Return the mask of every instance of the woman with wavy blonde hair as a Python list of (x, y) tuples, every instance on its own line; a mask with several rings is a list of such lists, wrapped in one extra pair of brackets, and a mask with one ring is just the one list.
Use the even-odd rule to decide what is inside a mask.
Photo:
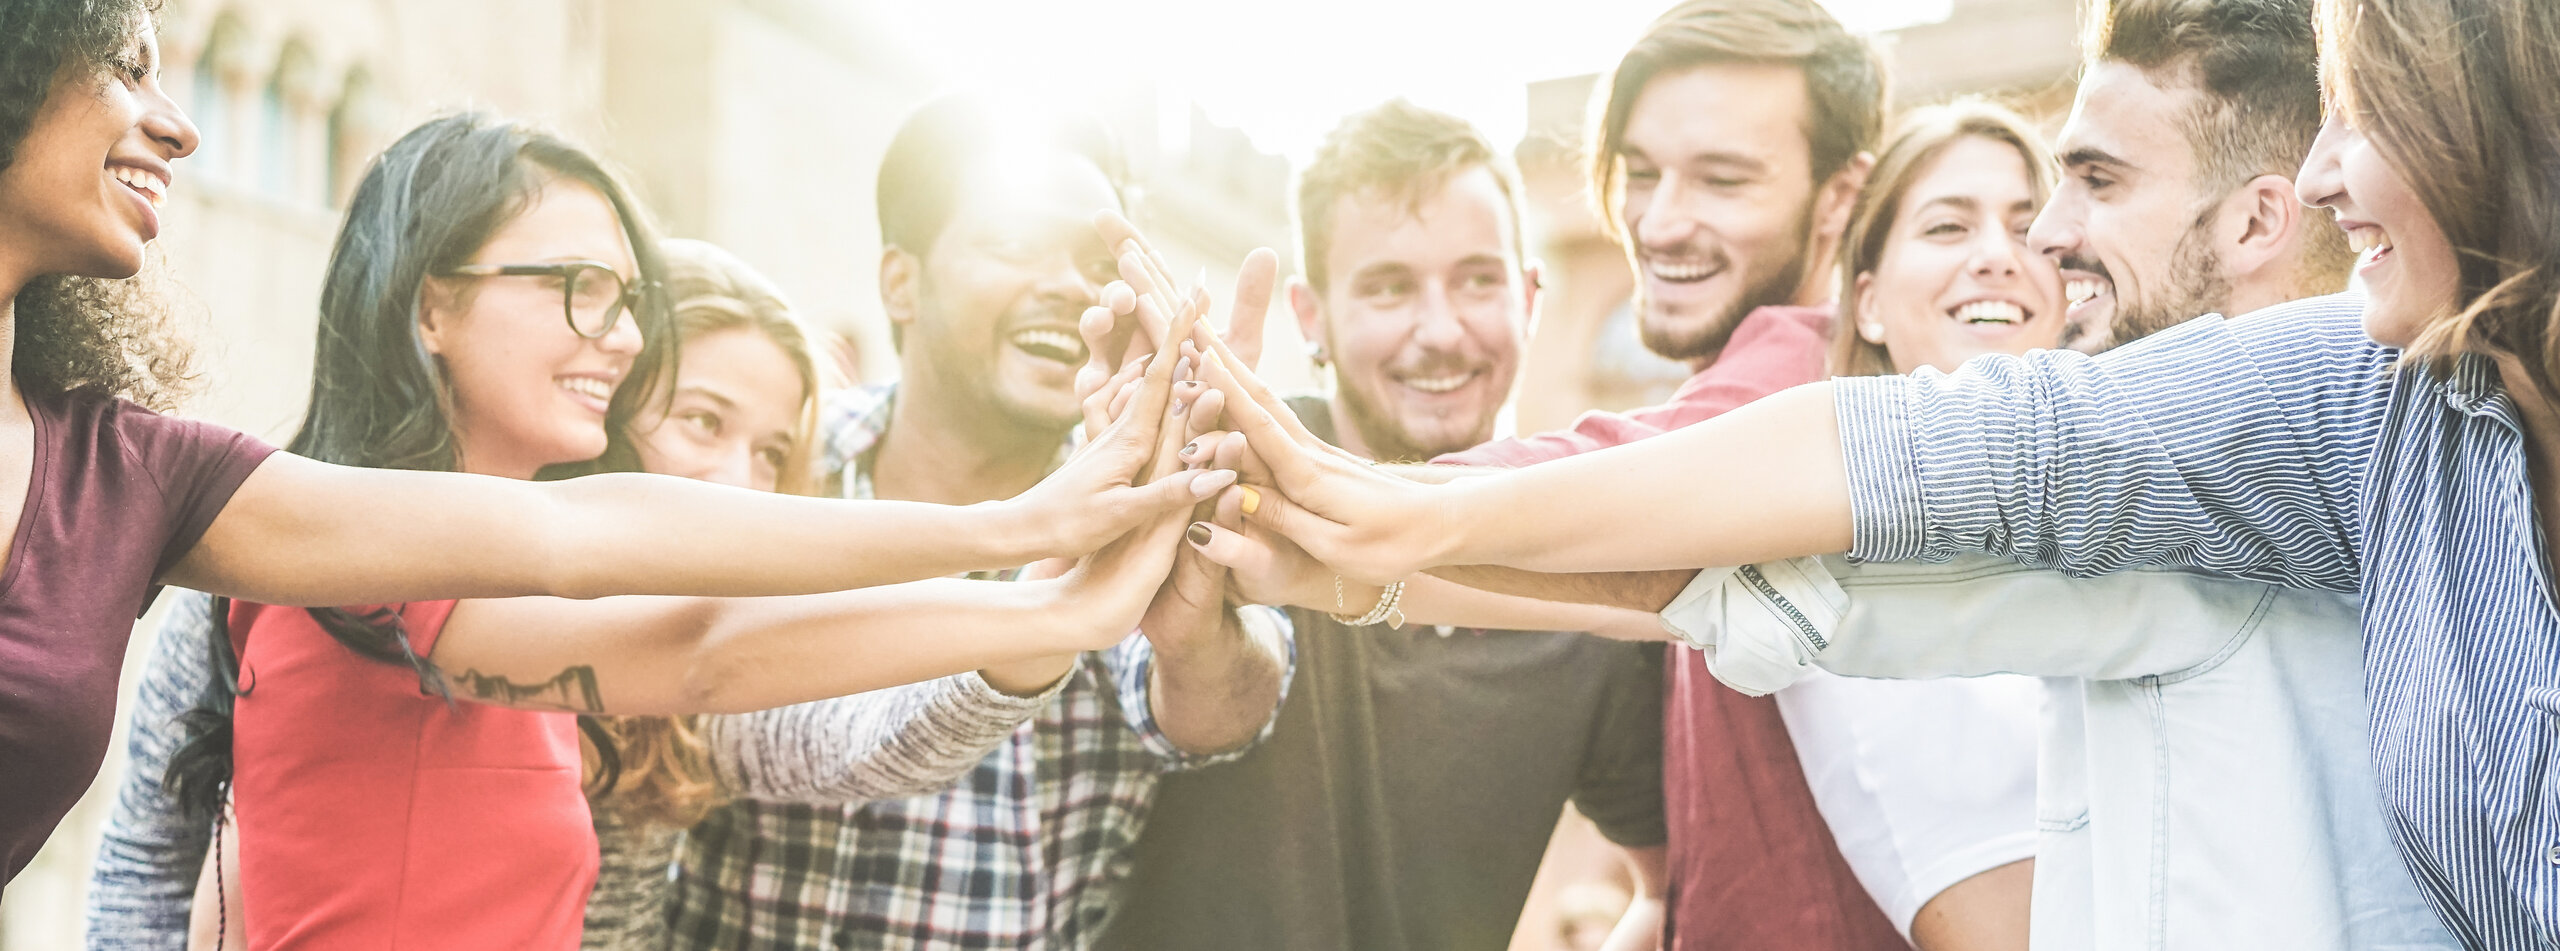
[[(674, 371), (645, 400), (628, 429), (633, 461), (641, 471), (799, 495), (815, 495), (812, 448), (820, 394), (831, 386), (805, 327), (777, 288), (732, 254), (707, 242), (670, 238), (659, 243), (677, 348)], [(663, 946), (669, 870), (681, 833), (725, 798), (698, 716), (589, 716), (600, 736), (582, 745), (601, 858), (597, 883), (588, 903), (582, 947), (595, 951)]]

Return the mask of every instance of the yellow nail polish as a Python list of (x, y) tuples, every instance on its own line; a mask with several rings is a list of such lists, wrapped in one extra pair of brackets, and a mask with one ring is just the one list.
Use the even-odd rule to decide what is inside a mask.
[(1257, 513), (1260, 503), (1260, 495), (1256, 490), (1250, 487), (1240, 487), (1241, 495), (1241, 509), (1244, 514), (1251, 515)]

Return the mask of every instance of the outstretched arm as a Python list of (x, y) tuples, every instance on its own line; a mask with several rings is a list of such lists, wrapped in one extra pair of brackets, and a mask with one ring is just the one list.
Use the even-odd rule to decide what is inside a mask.
[[(449, 675), (459, 696), (502, 705), (617, 713), (739, 712), (819, 699), (1116, 644), (1139, 623), (1172, 567), (1188, 508), (1176, 508), (1083, 561), (1061, 578), (1013, 583), (939, 579), (820, 595), (771, 598), (619, 598), (596, 602), (543, 598), (465, 601), (455, 609), (429, 658)], [(1146, 474), (1160, 478), (1183, 468), (1175, 450), (1190, 430), (1185, 420), (1174, 417), (1145, 451)], [(1136, 403), (1131, 413), (1166, 414), (1164, 387), (1128, 378)], [(1222, 398), (1210, 396), (1184, 411), (1211, 418)], [(1077, 459), (1105, 449), (1089, 446)]]
[(252, 472), (202, 539), (162, 580), (268, 604), (321, 605), (534, 595), (588, 598), (619, 594), (726, 596), (806, 594), (1018, 565), (1053, 556), (1078, 557), (1162, 515), (1191, 506), (1232, 478), (1223, 473), (1175, 471), (1148, 483), (1139, 479), (1163, 432), (1177, 358), (1168, 347), (1149, 360), (1142, 385), (1124, 413), (1078, 457), (1017, 499), (963, 507), (892, 501), (842, 501), (779, 496), (661, 476), (619, 473), (546, 484), (459, 474), (344, 468), (278, 452)]
[[(1231, 417), (1268, 468), (1278, 493), (1246, 486), (1229, 491), (1258, 498), (1256, 519), (1348, 574), (1377, 582), (1440, 566), (1489, 564), (1540, 571), (1614, 571), (1739, 564), (1846, 550), (1884, 561), (1983, 551), (2088, 575), (2152, 564), (2199, 567), (2287, 585), (2352, 591), (2356, 581), (2358, 495), (2390, 400), (2393, 354), (2362, 337), (2358, 298), (2323, 298), (2286, 305), (2236, 320), (2202, 319), (2096, 358), (2065, 352), (1980, 357), (1955, 374), (1868, 378), (1796, 387), (1695, 426), (1619, 447), (1445, 486), (1417, 486), (1329, 456), (1292, 430), (1256, 381), (1208, 360), (1212, 383), (1230, 392)], [(1857, 475), (1856, 512), (1851, 511), (1850, 473)]]
[(1850, 543), (1850, 502), (1828, 384), (1799, 387), (1694, 426), (1636, 443), (1496, 474), (1428, 486), (1383, 473), (1324, 448), (1256, 378), (1231, 372), (1224, 359), (1203, 360), (1209, 382), (1228, 394), (1229, 417), (1270, 472), (1270, 488), (1232, 488), (1251, 523), (1278, 532), (1353, 580), (1384, 584), (1424, 569), (1455, 565), (1497, 565), (1543, 571), (1621, 571), (1731, 564), (1847, 549)]

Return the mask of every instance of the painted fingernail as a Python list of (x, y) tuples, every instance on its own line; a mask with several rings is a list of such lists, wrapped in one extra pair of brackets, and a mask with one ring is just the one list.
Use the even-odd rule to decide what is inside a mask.
[(1186, 537), (1192, 544), (1204, 546), (1209, 543), (1213, 536), (1209, 527), (1205, 523), (1193, 522), (1186, 531)]
[(1181, 450), (1180, 455), (1188, 457), (1197, 453), (1199, 443), (1195, 440), (1185, 445)]
[(1241, 487), (1241, 511), (1247, 515), (1255, 514), (1258, 510), (1261, 500), (1259, 492), (1251, 487)]

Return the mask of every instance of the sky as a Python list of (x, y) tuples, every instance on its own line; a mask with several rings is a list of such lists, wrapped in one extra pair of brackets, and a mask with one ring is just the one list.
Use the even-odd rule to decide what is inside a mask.
[[(1579, 0), (1529, 5), (1513, 0), (1297, 0), (1286, 3), (1219, 0), (943, 0), (885, 4), (881, 16), (926, 62), (942, 64), (950, 75), (1003, 86), (1070, 91), (1081, 84), (1105, 89), (1135, 79), (1153, 81), (1167, 103), (1197, 102), (1212, 121), (1242, 129), (1264, 150), (1303, 160), (1338, 117), (1397, 95), (1471, 119), (1495, 142), (1517, 141), (1525, 124), (1524, 87), (1531, 81), (1603, 71), (1671, 0)], [(1853, 31), (1876, 32), (1946, 18), (1951, 0), (1823, 0)]]

